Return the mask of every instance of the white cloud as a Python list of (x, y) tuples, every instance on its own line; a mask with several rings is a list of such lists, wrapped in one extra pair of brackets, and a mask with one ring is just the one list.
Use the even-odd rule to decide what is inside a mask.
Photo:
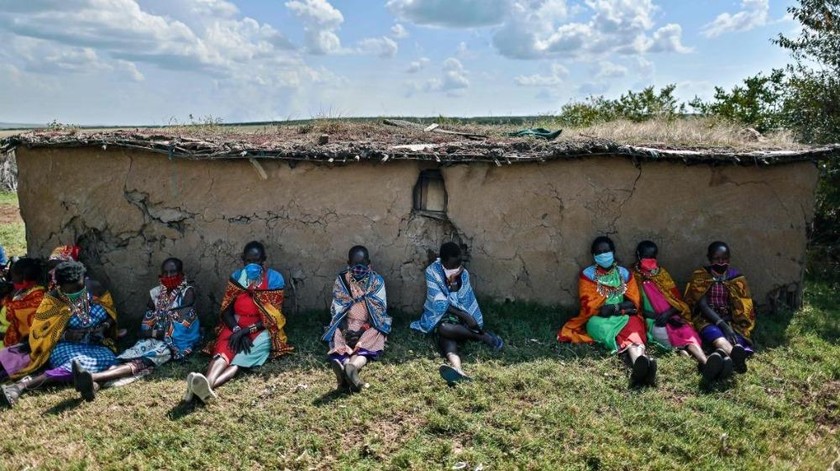
[(357, 48), (357, 52), (364, 54), (371, 54), (386, 58), (394, 57), (398, 51), (398, 45), (393, 39), (384, 36), (379, 38), (367, 38), (359, 41)]
[(676, 24), (668, 24), (659, 29), (654, 32), (652, 40), (645, 52), (654, 53), (665, 53), (669, 52), (682, 53), (689, 53), (694, 49), (684, 46), (681, 41), (682, 31), (681, 25)]
[(514, 78), (514, 81), (517, 85), (525, 87), (553, 87), (563, 84), (565, 80), (569, 75), (568, 69), (559, 63), (554, 63), (551, 67), (551, 73), (547, 75), (536, 74), (527, 76), (521, 75)]
[(709, 38), (717, 37), (726, 33), (747, 31), (764, 25), (768, 23), (769, 15), (769, 0), (742, 0), (741, 5), (741, 11), (731, 14), (726, 12), (719, 15), (711, 22), (707, 24), (703, 27), (702, 34)]
[[(582, 5), (574, 4), (570, 6), (566, 0), (391, 0), (386, 4), (401, 20), (420, 25), (453, 28), (469, 28), (499, 26), (493, 33), (492, 44), (502, 56), (519, 59), (539, 59), (555, 57), (587, 57), (617, 54), (663, 53), (667, 52), (686, 53), (691, 50), (681, 43), (682, 28), (678, 25), (667, 25), (655, 30), (654, 14), (658, 10), (651, 0), (585, 0)], [(569, 21), (582, 15), (585, 21)]]
[(343, 14), (326, 0), (293, 0), (285, 3), (286, 7), (294, 13), (302, 22), (304, 26), (306, 48), (310, 53), (319, 55), (339, 52), (342, 44), (336, 32), (344, 21)]
[(609, 61), (601, 61), (598, 66), (595, 76), (595, 80), (612, 79), (625, 77), (628, 73), (628, 68)]
[(470, 82), (467, 77), (467, 72), (460, 61), (456, 58), (450, 57), (443, 62), (442, 69), (442, 77), (427, 80), (422, 89), (427, 92), (445, 92), (449, 95), (454, 96), (458, 95), (463, 90), (469, 88)]
[(508, 10), (509, 0), (388, 0), (386, 6), (394, 15), (404, 21), (410, 22), (418, 25), (457, 28), (468, 28), (490, 26), (501, 24)]
[(409, 33), (405, 27), (401, 24), (398, 23), (391, 27), (391, 32), (392, 36), (396, 39), (403, 39), (409, 37)]
[(430, 59), (424, 57), (414, 61), (412, 61), (406, 69), (406, 73), (416, 73), (422, 70), (427, 66), (430, 61)]

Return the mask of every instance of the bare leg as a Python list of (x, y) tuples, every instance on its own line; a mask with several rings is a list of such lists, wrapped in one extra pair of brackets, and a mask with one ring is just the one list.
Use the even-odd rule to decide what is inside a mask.
[(731, 355), (732, 350), (733, 346), (729, 341), (722, 337), (713, 341), (713, 345), (718, 349), (724, 351), (727, 355)]
[(211, 386), (215, 384), (220, 375), (224, 372), (228, 365), (228, 363), (222, 356), (218, 356), (213, 358), (209, 364), (205, 376), (207, 377), (208, 381)]
[(628, 355), (632, 365), (639, 357), (644, 355), (645, 351), (644, 346), (640, 345), (633, 345), (627, 348)]
[(92, 376), (94, 382), (94, 386), (97, 390), (100, 387), (97, 383), (109, 381), (133, 375), (132, 374), (132, 369), (130, 365), (126, 364), (122, 364), (99, 373), (93, 373)]
[(28, 389), (34, 389), (50, 383), (56, 382), (54, 379), (44, 374), (30, 378), (25, 378), (13, 384), (2, 386), (2, 393), (5, 397), (9, 405), (12, 406), (16, 403), (19, 397)]
[(444, 357), (447, 359), (454, 369), (463, 374), (461, 359), (457, 352), (458, 342), (453, 339), (442, 336), (439, 336), (439, 346)]
[(699, 345), (691, 344), (686, 347), (686, 351), (692, 355), (700, 364), (704, 364), (707, 362), (707, 358), (701, 347)]
[[(237, 373), (240, 367), (233, 365), (227, 365), (225, 369), (211, 382), (213, 389), (217, 388), (233, 378)], [(207, 380), (210, 380), (209, 376)]]
[(365, 356), (358, 355), (354, 355), (350, 357), (349, 362), (353, 364), (359, 372), (366, 364), (367, 364), (368, 360)]

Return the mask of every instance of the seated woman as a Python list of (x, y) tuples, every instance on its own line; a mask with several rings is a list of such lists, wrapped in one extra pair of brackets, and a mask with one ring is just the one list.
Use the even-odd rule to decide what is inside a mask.
[(284, 280), (281, 274), (265, 266), (266, 254), (263, 244), (253, 240), (244, 247), (242, 258), (245, 267), (234, 272), (229, 280), (221, 305), (220, 322), (216, 329), (217, 340), (203, 351), (213, 355), (205, 375), (198, 373), (190, 373), (187, 378), (187, 390), (183, 401), (189, 401), (196, 395), (204, 404), (215, 400), (217, 396), (214, 390), (235, 376), (240, 368), (251, 368), (263, 365), (268, 360), (291, 352), (284, 329), (286, 320), (282, 313), (282, 305), (284, 297)]
[[(113, 347), (116, 333), (116, 313), (111, 295), (95, 283), (86, 284), (84, 266), (77, 262), (63, 262), (57, 266), (55, 273), (57, 288), (47, 293), (36, 312), (29, 334), (30, 362), (26, 367), (14, 374), (15, 378), (22, 378), (16, 384), (2, 386), (2, 393), (8, 405), (13, 407), (22, 393), (49, 383), (68, 382), (73, 379), (72, 368), (79, 365), (92, 372), (102, 372), (116, 363)], [(41, 370), (45, 365), (48, 369), (34, 377), (28, 376)]]
[(686, 289), (685, 299), (691, 309), (693, 322), (707, 348), (717, 349), (717, 353), (731, 358), (735, 372), (745, 373), (747, 369), (746, 359), (753, 354), (750, 336), (755, 324), (755, 313), (749, 288), (745, 277), (737, 269), (730, 267), (731, 252), (726, 242), (716, 241), (709, 245), (706, 256), (711, 264), (694, 271)]
[(194, 288), (188, 284), (183, 269), (183, 262), (177, 258), (169, 258), (163, 262), (161, 268), (160, 283), (150, 291), (148, 306), (140, 327), (140, 339), (131, 347), (117, 357), (120, 364), (102, 372), (93, 373), (80, 366), (74, 370), (74, 383), (83, 398), (89, 401), (93, 400), (102, 383), (123, 378), (136, 378), (171, 360), (181, 360), (190, 354), (200, 339), (200, 325), (194, 306), (196, 296)]
[(483, 329), (483, 316), (471, 286), (469, 274), (462, 264), (462, 255), (460, 247), (455, 242), (446, 242), (441, 247), (438, 259), (425, 270), (427, 293), (423, 314), (420, 319), (411, 323), (410, 328), (425, 333), (435, 333), (442, 356), (448, 360), (452, 366), (442, 365), (439, 370), (442, 377), (450, 384), (470, 379), (463, 370), (458, 350), (459, 344), (469, 340), (483, 342), (498, 351), (502, 349), (504, 344), (501, 338)]
[(51, 253), (47, 261), (47, 267), (49, 278), (47, 291), (52, 291), (56, 289), (57, 285), (55, 277), (55, 269), (60, 263), (70, 261), (79, 261), (80, 247), (76, 245), (63, 245), (55, 248)]
[(644, 320), (638, 312), (641, 300), (638, 286), (630, 271), (615, 262), (615, 244), (609, 237), (601, 236), (592, 241), (591, 251), (595, 264), (583, 269), (579, 276), (579, 286), (580, 310), (578, 315), (566, 322), (557, 335), (558, 342), (590, 343), (594, 341), (621, 355), (626, 355), (626, 360), (631, 364), (631, 382), (635, 385), (655, 385), (657, 362), (646, 354), (646, 328)]
[(690, 309), (684, 301), (672, 278), (666, 269), (657, 263), (658, 247), (654, 242), (646, 240), (639, 243), (636, 250), (637, 261), (633, 270), (635, 279), (640, 288), (643, 314), (647, 321), (648, 331), (656, 341), (667, 348), (672, 348), (687, 352), (697, 360), (699, 369), (705, 381), (711, 381), (720, 377), (728, 377), (732, 373), (732, 361), (715, 352), (707, 357), (701, 346), (701, 340), (691, 323)]
[(8, 324), (3, 341), (5, 347), (0, 352), (0, 381), (4, 380), (26, 366), (29, 362), (29, 354), (28, 337), (34, 316), (44, 297), (45, 289), (42, 285), (44, 275), (41, 261), (33, 258), (20, 258), (11, 266), (10, 273), (13, 290), (4, 302), (4, 316)]
[(376, 360), (383, 352), (387, 337), (391, 329), (392, 318), (387, 314), (387, 301), (384, 280), (381, 276), (372, 270), (368, 250), (363, 246), (354, 246), (348, 253), (348, 267), (338, 275), (334, 285), (331, 312), (332, 317), (330, 325), (322, 340), (329, 342), (330, 349), (328, 353), (331, 366), (336, 376), (338, 389), (349, 388), (353, 392), (359, 392), (364, 385), (359, 376), (360, 370), (370, 361)]

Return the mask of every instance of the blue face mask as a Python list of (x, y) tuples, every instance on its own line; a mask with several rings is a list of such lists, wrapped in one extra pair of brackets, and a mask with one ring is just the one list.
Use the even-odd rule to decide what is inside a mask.
[(606, 253), (598, 254), (594, 255), (594, 262), (603, 268), (608, 268), (612, 267), (615, 261), (614, 257), (614, 253), (611, 251)]
[(248, 280), (255, 280), (260, 279), (263, 271), (263, 269), (261, 265), (253, 263), (249, 263), (244, 267)]

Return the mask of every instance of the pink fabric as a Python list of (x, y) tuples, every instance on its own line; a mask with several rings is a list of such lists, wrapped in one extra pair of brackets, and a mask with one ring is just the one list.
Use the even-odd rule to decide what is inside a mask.
[(685, 323), (681, 326), (675, 327), (670, 324), (666, 324), (666, 328), (670, 344), (675, 348), (683, 348), (690, 345), (701, 345), (701, 341), (699, 336), (691, 324)]
[(666, 311), (671, 307), (666, 298), (662, 294), (654, 282), (647, 280), (642, 283), (645, 294), (647, 297), (656, 314), (662, 313)]
[[(683, 348), (689, 345), (701, 345), (701, 341), (696, 331), (690, 323), (686, 322), (683, 325), (676, 327), (668, 323), (666, 327), (669, 342), (673, 348)], [(661, 313), (667, 310), (671, 307), (667, 300), (662, 294), (654, 282), (650, 281), (643, 281), (643, 287), (644, 291), (651, 305), (657, 314)]]
[(14, 345), (0, 350), (0, 364), (5, 372), (10, 376), (16, 373), (25, 367), (30, 363), (30, 357), (28, 353), (20, 352), (20, 345)]

